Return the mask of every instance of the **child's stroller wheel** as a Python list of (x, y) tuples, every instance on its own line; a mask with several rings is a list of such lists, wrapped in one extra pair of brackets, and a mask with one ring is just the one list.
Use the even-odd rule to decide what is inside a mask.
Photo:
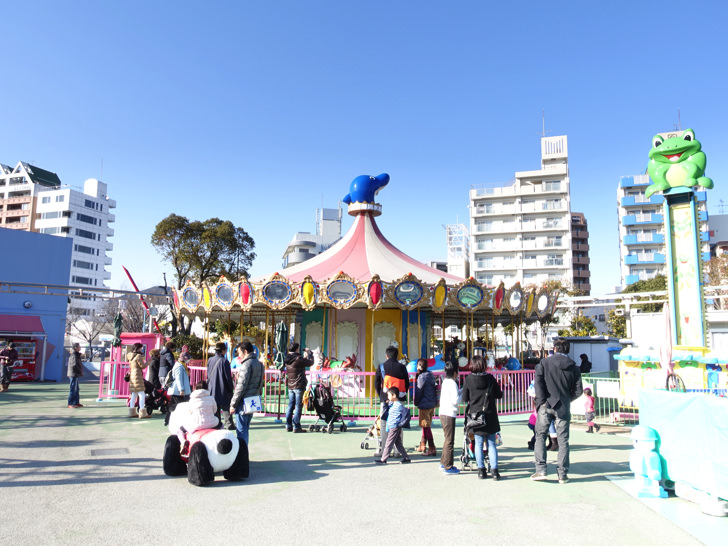
[(363, 441), (360, 445), (360, 447), (363, 451), (364, 450), (368, 448), (368, 445), (364, 442)]
[(339, 426), (341, 432), (345, 432), (347, 429), (347, 428), (346, 424), (341, 424), (340, 427)]
[(313, 432), (315, 431), (315, 427), (312, 423), (310, 426), (309, 424), (309, 432)]
[(332, 434), (334, 429), (334, 425), (333, 422), (329, 424), (327, 428), (327, 432), (330, 434)]

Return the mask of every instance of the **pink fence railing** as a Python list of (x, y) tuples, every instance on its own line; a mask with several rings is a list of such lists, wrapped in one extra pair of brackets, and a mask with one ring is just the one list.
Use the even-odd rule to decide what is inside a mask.
[[(335, 404), (342, 407), (342, 415), (346, 420), (373, 419), (379, 414), (380, 403), (374, 387), (376, 372), (357, 372), (333, 370), (319, 371), (306, 372), (310, 383), (325, 382), (330, 386)], [(532, 400), (526, 392), (534, 376), (534, 370), (506, 371), (491, 371), (500, 383), (503, 391), (503, 398), (497, 401), (498, 412), (502, 415), (531, 413), (532, 409)], [(123, 380), (129, 368), (127, 362), (102, 362), (100, 372), (99, 399), (110, 398), (127, 398), (129, 394), (129, 383)], [(285, 384), (285, 376), (277, 369), (266, 369), (263, 397), (266, 415), (279, 417), (285, 415), (288, 403), (288, 396)], [(188, 367), (190, 374), (190, 383), (193, 387), (197, 382), (206, 378), (206, 367), (197, 364), (202, 361), (194, 361)], [(411, 388), (406, 402), (416, 418), (418, 412), (412, 401), (413, 392)], [(435, 372), (438, 388), (444, 376), (443, 372)], [(303, 415), (315, 417), (315, 413), (304, 410)], [(411, 374), (409, 383), (414, 384), (415, 376)], [(462, 372), (460, 376), (460, 384), (464, 376), (469, 372)], [(465, 408), (461, 404), (460, 416)]]

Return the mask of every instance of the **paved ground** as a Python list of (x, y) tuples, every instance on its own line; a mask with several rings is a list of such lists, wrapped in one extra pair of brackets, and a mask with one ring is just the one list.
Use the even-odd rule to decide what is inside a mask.
[[(96, 385), (88, 382), (81, 385), (82, 409), (66, 409), (66, 384), (13, 384), (9, 392), (0, 394), (0, 485), (4, 523), (0, 544), (194, 544), (231, 542), (257, 544), (346, 544), (389, 541), (402, 543), (443, 544), (466, 539), (495, 544), (693, 544), (720, 543), (728, 530), (728, 519), (703, 516), (695, 506), (676, 497), (659, 502), (670, 514), (667, 518), (625, 492), (630, 442), (624, 434), (586, 434), (583, 428), (572, 428), (572, 467), (568, 484), (530, 482), (533, 454), (524, 447), (530, 435), (524, 420), (503, 423), (504, 446), (500, 450), (502, 481), (480, 480), (472, 472), (448, 477), (437, 471), (439, 460), (413, 454), (413, 465), (390, 464), (383, 467), (372, 465), (372, 452), (359, 449), (366, 427), (361, 425), (329, 436), (319, 433), (289, 434), (271, 418), (254, 418), (251, 433), (251, 478), (238, 484), (221, 479), (203, 489), (189, 485), (184, 478), (166, 478), (161, 469), (162, 448), (167, 433), (158, 414), (147, 420), (127, 420), (125, 407), (119, 402), (95, 402)], [(405, 445), (414, 446), (420, 438), (418, 428), (405, 433)], [(441, 446), (441, 431), (435, 428), (436, 442)]]

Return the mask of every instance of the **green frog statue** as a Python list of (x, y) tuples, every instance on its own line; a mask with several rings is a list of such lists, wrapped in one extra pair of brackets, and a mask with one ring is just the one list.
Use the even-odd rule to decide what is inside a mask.
[(653, 183), (646, 188), (645, 195), (648, 198), (657, 191), (662, 191), (677, 187), (690, 187), (699, 186), (709, 189), (714, 187), (713, 181), (704, 175), (706, 164), (706, 156), (701, 150), (701, 144), (695, 137), (693, 129), (686, 129), (680, 135), (665, 139), (658, 134), (653, 137), (653, 146), (649, 153), (650, 160), (647, 167), (648, 173)]

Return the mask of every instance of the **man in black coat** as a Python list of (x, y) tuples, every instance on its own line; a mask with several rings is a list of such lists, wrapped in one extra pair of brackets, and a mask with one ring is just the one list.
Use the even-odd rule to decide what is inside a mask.
[(558, 448), (557, 466), (559, 483), (568, 482), (569, 458), (569, 443), (570, 403), (580, 397), (583, 391), (580, 370), (574, 361), (567, 356), (570, 346), (566, 339), (559, 339), (554, 342), (554, 354), (543, 359), (535, 369), (535, 402), (537, 413), (537, 419), (535, 427), (535, 472), (530, 478), (535, 481), (543, 481), (547, 479), (546, 466), (546, 438), (550, 424), (554, 421), (557, 434)]
[(284, 361), (286, 369), (286, 381), (288, 388), (289, 402), (286, 414), (286, 424), (288, 432), (300, 433), (304, 432), (300, 422), (302, 410), (302, 400), (303, 394), (307, 386), (307, 379), (305, 373), (306, 368), (313, 365), (312, 360), (305, 358), (299, 354), (299, 344), (294, 342), (289, 345), (287, 356)]
[(211, 396), (214, 398), (218, 408), (217, 413), (218, 418), (222, 417), (221, 421), (224, 428), (231, 430), (235, 429), (228, 409), (231, 401), (234, 387), (232, 379), (231, 364), (225, 356), (226, 348), (225, 343), (217, 342), (215, 348), (216, 354), (208, 360), (207, 369), (208, 385)]

